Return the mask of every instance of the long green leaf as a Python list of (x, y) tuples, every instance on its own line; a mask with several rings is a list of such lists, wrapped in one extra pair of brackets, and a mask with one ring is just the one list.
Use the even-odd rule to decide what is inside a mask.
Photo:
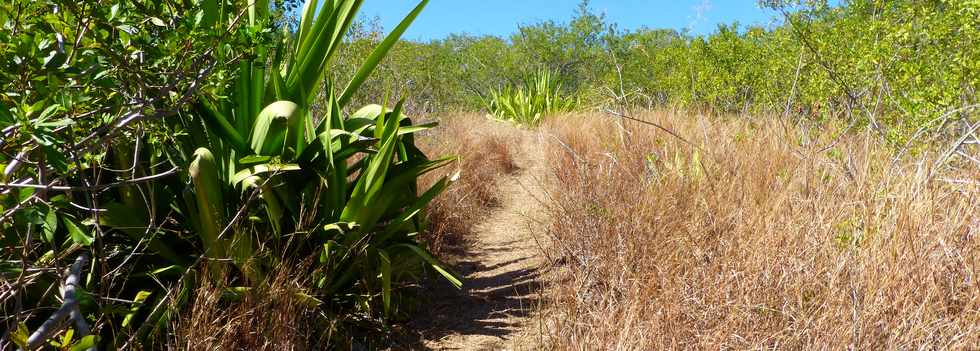
[(381, 188), (369, 194), (361, 193), (352, 194), (341, 216), (342, 220), (348, 222), (356, 222), (367, 228), (373, 227), (382, 216), (392, 207), (395, 200), (405, 196), (404, 191), (409, 185), (415, 183), (420, 176), (446, 165), (455, 159), (449, 157), (437, 160), (421, 162), (413, 164), (405, 164), (396, 166), (392, 172), (393, 176), (382, 184)]
[(198, 211), (198, 219), (201, 227), (198, 233), (204, 245), (208, 256), (221, 258), (225, 257), (226, 245), (218, 237), (223, 227), (224, 221), (223, 209), (225, 205), (222, 194), (221, 184), (218, 178), (217, 164), (211, 152), (205, 148), (200, 148), (194, 152), (194, 159), (189, 168), (189, 172), (195, 189)]
[(234, 120), (236, 129), (240, 135), (245, 136), (249, 135), (249, 130), (255, 112), (251, 110), (252, 104), (250, 100), (252, 78), (251, 80), (251, 67), (252, 65), (250, 60), (243, 59), (239, 61), (238, 74), (238, 78), (235, 82), (235, 96), (236, 102)]
[(208, 98), (202, 96), (198, 100), (199, 111), (202, 118), (206, 125), (224, 141), (229, 143), (235, 149), (241, 151), (247, 149), (247, 145), (242, 135), (228, 120)]
[(316, 12), (319, 7), (319, 0), (309, 0), (304, 3), (299, 27), (297, 31), (297, 41), (301, 43), (306, 39), (309, 34), (310, 28)]
[(360, 67), (337, 101), (342, 108), (347, 104), (354, 94), (366, 80), (387, 54), (390, 49), (396, 44), (402, 35), (421, 12), (427, 4), (429, 0), (422, 0), (381, 43), (374, 50), (367, 59)]
[(342, 0), (340, 1), (332, 1), (324, 5), (321, 11), (326, 13), (319, 14), (308, 36), (304, 38), (303, 42), (297, 43), (299, 49), (296, 53), (296, 66), (290, 66), (290, 71), (287, 78), (287, 84), (290, 99), (299, 103), (308, 104), (316, 94), (318, 88), (324, 77), (326, 66), (332, 54), (342, 39), (333, 34), (346, 31), (363, 0)]
[(462, 277), (457, 273), (453, 271), (434, 258), (426, 249), (414, 244), (396, 244), (391, 247), (392, 249), (397, 248), (404, 248), (414, 253), (421, 258), (431, 266), (445, 278), (455, 287), (459, 289), (463, 287)]
[(287, 139), (286, 135), (293, 120), (300, 117), (295, 116), (298, 108), (297, 104), (290, 101), (277, 101), (268, 105), (261, 111), (256, 119), (252, 134), (251, 145), (253, 152), (260, 155), (275, 155), (281, 153)]
[(300, 166), (295, 164), (259, 164), (240, 171), (234, 175), (230, 181), (233, 186), (237, 186), (248, 178), (255, 176), (273, 172), (279, 173), (302, 170)]
[[(436, 196), (440, 194), (450, 185), (458, 179), (459, 175), (458, 172), (451, 177), (444, 177), (431, 187), (421, 196), (416, 199), (414, 203), (404, 209), (402, 213), (397, 217), (390, 221), (384, 233), (377, 238), (376, 242), (380, 243), (384, 243), (393, 235), (407, 224), (412, 224), (410, 220), (421, 212)], [(422, 228), (411, 228), (416, 231)]]

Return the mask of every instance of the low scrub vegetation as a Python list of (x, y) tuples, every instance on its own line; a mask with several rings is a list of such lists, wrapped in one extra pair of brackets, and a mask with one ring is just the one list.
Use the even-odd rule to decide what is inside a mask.
[(640, 119), (672, 130), (686, 141), (645, 123), (627, 122), (622, 130), (600, 116), (567, 117), (542, 126), (561, 141), (550, 146), (553, 174), (550, 235), (556, 240), (551, 259), (558, 264), (542, 319), (546, 341), (558, 349), (600, 348), (621, 350), (734, 348), (841, 349), (972, 348), (980, 343), (978, 291), (974, 269), (980, 261), (980, 248), (976, 244), (980, 207), (980, 171), (964, 162), (958, 170), (946, 171), (931, 166), (939, 153), (929, 153), (916, 159), (898, 158), (894, 149), (883, 147), (872, 132), (846, 133), (832, 125), (791, 125), (777, 118), (729, 117), (714, 118), (670, 113), (645, 113)]
[[(772, 25), (721, 24), (711, 34), (695, 35), (683, 29), (642, 28), (625, 30), (583, 1), (568, 21), (544, 21), (522, 25), (511, 34), (502, 36), (453, 35), (428, 42), (407, 42), (395, 49), (367, 88), (356, 99), (375, 101), (389, 91), (410, 91), (414, 98), (409, 110), (470, 111), (484, 107), (483, 99), (490, 91), (522, 81), (525, 76), (541, 70), (554, 72), (566, 91), (591, 106), (630, 106), (634, 108), (708, 110), (724, 113), (777, 113), (814, 120), (839, 120), (872, 128), (891, 143), (902, 144), (913, 138), (919, 128), (949, 132), (953, 125), (943, 122), (977, 110), (976, 88), (980, 85), (980, 22), (980, 3), (968, 0), (915, 1), (851, 0), (834, 5), (825, 1), (776, 1), (759, 1), (775, 18)], [(357, 62), (379, 38), (380, 28), (366, 21), (350, 40), (362, 43), (338, 55), (338, 61)], [(337, 77), (349, 77), (355, 70), (347, 69), (331, 72)], [(750, 1), (744, 6), (758, 6)]]
[[(583, 1), (569, 23), (547, 21), (521, 26), (509, 37), (456, 35), (423, 43), (400, 39), (429, 2), (421, 0), (389, 32), (357, 17), (364, 0), (192, 0), (157, 2), (141, 0), (8, 0), (0, 4), (0, 196), (0, 349), (379, 349), (400, 347), (401, 334), (422, 335), (413, 322), (437, 288), (461, 289), (466, 282), (447, 262), (461, 262), (479, 291), (449, 303), (486, 303), (468, 318), (488, 337), (524, 327), (525, 297), (540, 328), (524, 338), (554, 349), (967, 349), (980, 347), (980, 290), (974, 271), (980, 262), (980, 166), (976, 89), (980, 82), (980, 0), (759, 1), (781, 20), (769, 26), (722, 25), (706, 36), (679, 29), (620, 29)], [(481, 262), (530, 238), (552, 264), (544, 270), (528, 255), (493, 264)], [(475, 237), (507, 238), (470, 257)], [(529, 172), (501, 186), (500, 178), (518, 171), (515, 156)], [(517, 281), (526, 294), (504, 294)], [(500, 234), (518, 226), (527, 231), (513, 237)]]

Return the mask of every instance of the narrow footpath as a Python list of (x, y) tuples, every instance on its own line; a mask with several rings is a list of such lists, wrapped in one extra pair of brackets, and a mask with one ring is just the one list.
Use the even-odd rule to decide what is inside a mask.
[(476, 226), (473, 241), (464, 260), (456, 265), (466, 277), (464, 291), (439, 291), (434, 299), (432, 322), (435, 327), (422, 338), (424, 347), (435, 350), (523, 350), (533, 339), (528, 320), (538, 298), (540, 268), (543, 262), (541, 247), (547, 245), (542, 227), (547, 221), (547, 214), (542, 203), (546, 196), (542, 184), (546, 179), (547, 172), (542, 135), (532, 131), (520, 130), (520, 144), (513, 146), (514, 159), (519, 169), (516, 173), (498, 178), (495, 185), (500, 198), (500, 206), (493, 209), (490, 215)]

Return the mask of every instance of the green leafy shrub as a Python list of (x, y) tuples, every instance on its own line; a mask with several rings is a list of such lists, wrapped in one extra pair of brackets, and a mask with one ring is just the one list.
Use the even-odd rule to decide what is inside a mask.
[[(872, 128), (892, 145), (906, 142), (918, 129), (936, 130), (957, 125), (950, 120), (976, 121), (976, 87), (980, 81), (978, 19), (980, 4), (976, 1), (891, 1), (853, 0), (831, 7), (824, 2), (767, 1), (764, 5), (780, 24), (772, 26), (722, 24), (711, 34), (693, 35), (683, 30), (646, 28), (625, 31), (592, 11), (585, 0), (569, 22), (548, 21), (519, 27), (508, 37), (473, 37), (458, 35), (426, 42), (411, 42), (394, 51), (362, 98), (370, 101), (389, 88), (414, 98), (409, 110), (442, 111), (485, 109), (481, 99), (486, 92), (544, 69), (560, 76), (566, 90), (590, 104), (632, 108), (678, 107), (728, 113), (778, 113), (821, 121), (837, 121)], [(359, 49), (338, 57), (338, 61), (354, 60), (368, 49)]]

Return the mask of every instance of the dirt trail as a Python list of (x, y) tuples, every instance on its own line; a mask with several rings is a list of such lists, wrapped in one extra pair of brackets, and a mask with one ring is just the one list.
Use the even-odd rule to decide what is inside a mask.
[(511, 152), (520, 171), (498, 178), (495, 186), (500, 198), (500, 206), (493, 209), (490, 215), (475, 228), (475, 238), (463, 261), (456, 266), (467, 276), (464, 291), (440, 291), (434, 293), (431, 317), (434, 328), (423, 337), (425, 347), (436, 350), (506, 350), (521, 349), (525, 342), (515, 342), (515, 338), (521, 338), (531, 311), (537, 299), (539, 269), (543, 260), (540, 245), (545, 245), (541, 224), (546, 222), (546, 213), (541, 202), (544, 197), (542, 182), (547, 174), (543, 150), (543, 142), (540, 134), (521, 130), (519, 145), (513, 145)]

